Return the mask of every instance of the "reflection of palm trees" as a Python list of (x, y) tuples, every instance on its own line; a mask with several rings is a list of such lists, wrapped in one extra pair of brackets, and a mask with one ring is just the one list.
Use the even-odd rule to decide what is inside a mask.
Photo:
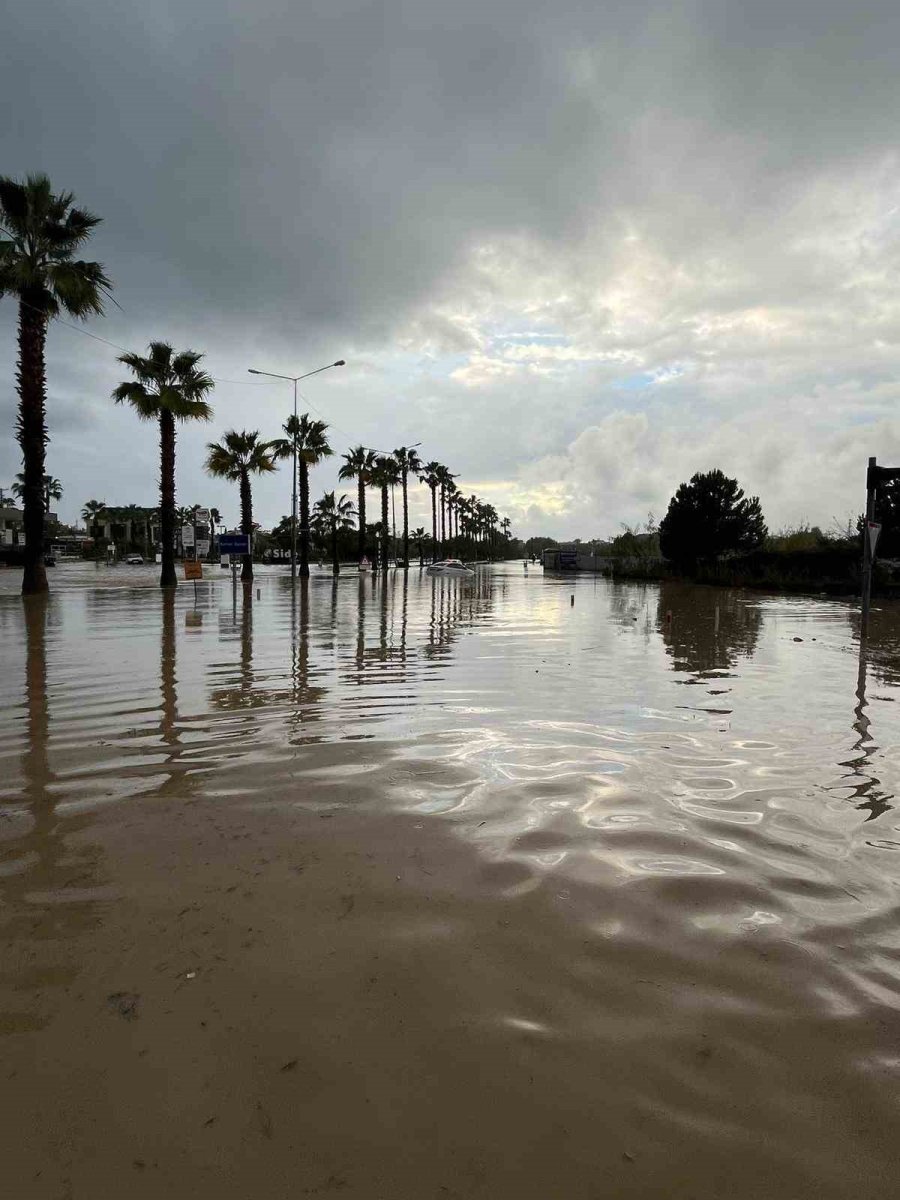
[[(300, 576), (298, 583), (299, 624), (297, 620), (296, 606), (292, 608), (292, 705), (291, 724), (300, 734), (306, 724), (319, 720), (319, 706), (327, 691), (325, 687), (310, 683), (311, 668), (310, 619), (310, 580)], [(304, 733), (300, 740), (304, 742), (321, 741), (322, 737)], [(332, 591), (332, 616), (334, 620), (337, 583), (335, 579)]]
[(179, 799), (185, 798), (193, 788), (190, 780), (193, 773), (189, 759), (183, 761), (185, 748), (181, 740), (178, 705), (177, 678), (176, 595), (172, 589), (164, 589), (161, 596), (162, 606), (160, 641), (160, 733), (162, 741), (169, 749), (165, 760), (168, 764), (163, 781), (157, 791), (160, 796), (172, 795)]
[(177, 715), (175, 608), (175, 593), (166, 589), (163, 593), (160, 651), (161, 730), (163, 741), (170, 746), (178, 747)]
[[(86, 897), (85, 889), (97, 887), (97, 846), (69, 844), (68, 836), (89, 825), (90, 815), (60, 818), (51, 789), (56, 779), (49, 762), (50, 710), (47, 683), (46, 634), (50, 604), (46, 593), (23, 598), (26, 651), (25, 674), (25, 743), (22, 758), (23, 798), (30, 826), (19, 840), (7, 844), (8, 857), (19, 860), (25, 868), (10, 874), (0, 873), (0, 894), (6, 912), (5, 931), (11, 937), (34, 940), (49, 937), (62, 940), (96, 924), (95, 900)], [(60, 981), (76, 978), (80, 966), (62, 967)], [(66, 888), (75, 888), (83, 895), (77, 899), (64, 896)], [(42, 907), (39, 899), (45, 895), (54, 899)], [(27, 985), (27, 978), (20, 976), (20, 984)], [(26, 1025), (33, 1018), (24, 1016)]]
[(425, 649), (430, 656), (447, 655), (463, 627), (490, 609), (493, 598), (495, 582), (489, 574), (481, 574), (470, 584), (453, 578), (438, 576), (425, 576), (424, 583), (432, 586), (428, 643)]
[(725, 589), (699, 587), (672, 582), (664, 582), (659, 585), (657, 619), (664, 643), (673, 660), (673, 670), (699, 673), (731, 669), (739, 657), (751, 657), (755, 651), (762, 624), (762, 616), (758, 607), (746, 602), (735, 592)]
[(868, 646), (860, 645), (853, 727), (857, 736), (851, 748), (852, 756), (848, 759), (839, 761), (838, 765), (849, 769), (849, 773), (843, 777), (840, 783), (828, 790), (849, 791), (848, 799), (857, 800), (856, 808), (861, 811), (868, 811), (865, 821), (873, 820), (893, 808), (891, 803), (892, 795), (881, 788), (881, 780), (872, 773), (879, 748), (872, 735), (872, 721), (868, 713), (869, 704), (866, 693), (867, 679), (867, 657), (871, 642)]
[[(215, 689), (211, 695), (211, 701), (216, 708), (229, 710), (261, 707), (270, 701), (270, 694), (264, 691), (254, 691), (253, 659), (253, 583), (244, 583), (240, 585), (241, 599), (239, 626), (239, 640), (240, 644), (238, 674), (232, 686)], [(234, 626), (238, 626), (237, 600), (238, 588), (234, 586), (232, 597), (232, 621)]]

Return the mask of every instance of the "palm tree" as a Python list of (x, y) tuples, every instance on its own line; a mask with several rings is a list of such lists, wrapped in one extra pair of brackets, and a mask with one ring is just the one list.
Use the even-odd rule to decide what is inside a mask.
[(333, 451), (326, 438), (327, 424), (320, 420), (310, 420), (309, 415), (305, 413), (298, 417), (291, 415), (282, 427), (287, 437), (278, 439), (270, 444), (275, 459), (292, 459), (296, 452), (298, 465), (300, 510), (300, 552), (299, 573), (301, 577), (309, 577), (310, 514), (309, 503), (309, 467), (324, 458), (332, 455)]
[(112, 287), (99, 263), (77, 260), (74, 256), (99, 222), (99, 218), (75, 205), (71, 192), (52, 193), (49, 179), (43, 175), (31, 175), (23, 182), (0, 176), (0, 236), (0, 282), (0, 298), (7, 294), (19, 299), (17, 376), (19, 399), (17, 434), (22, 453), (24, 482), (23, 517), (25, 540), (22, 590), (25, 595), (49, 590), (43, 558), (45, 501), (43, 490), (47, 436), (45, 410), (46, 388), (45, 347), (48, 322), (62, 312), (80, 318), (103, 313), (103, 294)]
[(376, 458), (375, 465), (371, 475), (372, 481), (381, 491), (382, 570), (387, 571), (389, 566), (390, 556), (390, 544), (388, 514), (388, 498), (389, 488), (398, 482), (400, 478), (400, 467), (392, 455), (381, 455)]
[(106, 509), (106, 502), (92, 499), (86, 502), (81, 511), (81, 516), (85, 523), (86, 532), (89, 537), (93, 536), (92, 531), (100, 516)]
[[(53, 476), (45, 474), (43, 478), (42, 493), (45, 514), (49, 511), (50, 499), (61, 500), (63, 493), (63, 488), (61, 482)], [(25, 478), (24, 473), (18, 473), (10, 489), (13, 495), (20, 500), (24, 500), (25, 492)]]
[(459, 497), (458, 489), (452, 477), (447, 485), (448, 534), (454, 554), (458, 554), (456, 543), (458, 535), (458, 513), (457, 504)]
[(326, 493), (314, 506), (313, 519), (317, 529), (322, 535), (329, 534), (331, 542), (332, 564), (333, 575), (338, 575), (340, 571), (338, 551), (338, 529), (348, 529), (353, 527), (356, 510), (349, 498), (345, 494), (336, 500), (334, 491)]
[(438, 461), (430, 461), (422, 469), (421, 478), (431, 492), (432, 524), (432, 561), (437, 561), (438, 545), (437, 498), (437, 490), (440, 485), (440, 473), (444, 469)]
[(485, 524), (487, 547), (488, 545), (488, 557), (493, 560), (494, 554), (494, 543), (495, 527), (498, 515), (496, 509), (490, 504), (483, 505), (483, 516)]
[(420, 568), (424, 567), (424, 545), (427, 539), (427, 534), (424, 527), (418, 527), (411, 532), (410, 536), (419, 553), (419, 562)]
[[(259, 431), (239, 431), (231, 430), (224, 433), (221, 443), (209, 443), (206, 469), (211, 475), (240, 483), (241, 532), (252, 538), (253, 531), (251, 473), (262, 474), (274, 471), (275, 467), (270, 444), (259, 440)], [(251, 582), (253, 577), (251, 544), (251, 553), (243, 555), (241, 582)]]
[(344, 462), (337, 475), (341, 479), (357, 478), (358, 482), (358, 520), (359, 524), (358, 541), (358, 557), (360, 564), (366, 554), (365, 538), (366, 522), (366, 505), (365, 488), (375, 467), (376, 453), (359, 444), (343, 456)]
[(402, 490), (403, 518), (403, 569), (407, 571), (409, 563), (408, 499), (408, 475), (418, 476), (423, 468), (422, 462), (414, 448), (400, 447), (394, 451), (393, 457), (399, 467)]
[(203, 355), (190, 350), (175, 353), (169, 343), (151, 342), (148, 357), (130, 353), (123, 354), (118, 361), (131, 369), (136, 379), (118, 385), (113, 394), (115, 402), (129, 402), (142, 420), (158, 421), (160, 440), (160, 516), (162, 551), (161, 587), (177, 587), (175, 567), (175, 464), (176, 420), (210, 420), (213, 411), (204, 397), (214, 388), (213, 379), (198, 367)]
[(453, 482), (455, 478), (445, 466), (440, 466), (437, 473), (440, 490), (441, 541), (441, 549), (442, 557), (446, 556), (447, 520), (448, 514), (446, 503), (448, 491), (456, 486)]

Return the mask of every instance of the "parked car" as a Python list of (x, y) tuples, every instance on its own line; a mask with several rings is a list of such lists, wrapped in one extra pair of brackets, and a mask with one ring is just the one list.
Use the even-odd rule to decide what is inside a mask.
[(141, 554), (131, 554), (126, 557), (125, 561), (126, 565), (143, 565), (145, 560)]

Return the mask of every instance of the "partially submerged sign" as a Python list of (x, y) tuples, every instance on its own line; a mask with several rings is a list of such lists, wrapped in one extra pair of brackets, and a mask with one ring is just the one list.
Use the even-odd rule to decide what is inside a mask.
[(219, 550), (221, 555), (241, 555), (250, 553), (250, 537), (246, 534), (222, 534), (219, 539)]
[(184, 561), (184, 576), (185, 580), (197, 580), (203, 578), (202, 563), (199, 561), (191, 561)]

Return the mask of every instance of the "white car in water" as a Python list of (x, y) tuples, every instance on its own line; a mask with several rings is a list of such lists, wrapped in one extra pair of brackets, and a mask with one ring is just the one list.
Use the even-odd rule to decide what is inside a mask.
[(474, 570), (466, 566), (458, 559), (445, 559), (429, 565), (426, 570), (427, 574), (444, 577), (444, 576), (474, 579), (475, 575)]
[(145, 560), (141, 554), (131, 554), (126, 557), (125, 561), (126, 565), (143, 565)]

